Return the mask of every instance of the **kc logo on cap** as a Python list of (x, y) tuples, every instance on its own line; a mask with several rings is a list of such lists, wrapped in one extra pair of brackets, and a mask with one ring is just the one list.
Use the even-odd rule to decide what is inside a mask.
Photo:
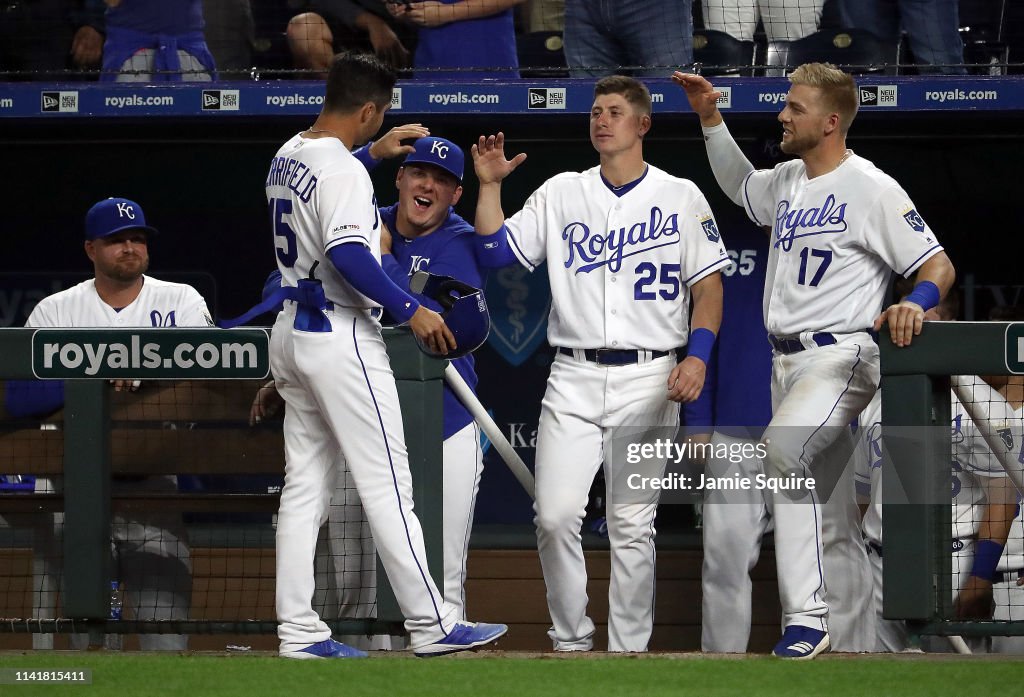
[(416, 149), (407, 156), (403, 164), (411, 164), (416, 163), (433, 165), (451, 174), (461, 183), (464, 167), (464, 155), (462, 150), (452, 142), (438, 137), (425, 137), (417, 140), (412, 146)]
[(157, 234), (157, 230), (147, 225), (144, 213), (140, 205), (132, 200), (121, 198), (108, 198), (95, 204), (87, 213), (85, 224), (85, 236), (87, 240), (94, 240), (106, 237), (127, 230), (141, 230), (149, 234)]

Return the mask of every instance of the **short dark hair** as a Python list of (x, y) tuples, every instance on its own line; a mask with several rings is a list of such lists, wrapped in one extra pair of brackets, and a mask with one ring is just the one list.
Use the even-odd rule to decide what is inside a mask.
[(640, 113), (650, 115), (652, 110), (652, 100), (648, 88), (640, 81), (628, 76), (618, 75), (613, 75), (602, 78), (596, 83), (594, 91), (595, 97), (603, 95), (620, 94)]
[(397, 80), (396, 72), (372, 54), (353, 52), (344, 52), (336, 55), (332, 60), (327, 80), (324, 107), (325, 111), (340, 113), (349, 113), (361, 107), (368, 102), (379, 104), (390, 103), (393, 88)]

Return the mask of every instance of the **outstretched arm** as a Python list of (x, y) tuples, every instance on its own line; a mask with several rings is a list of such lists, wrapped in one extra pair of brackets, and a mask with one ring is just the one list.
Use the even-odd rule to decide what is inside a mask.
[(478, 143), (473, 145), (471, 149), (475, 170), (480, 186), (474, 224), (478, 235), (492, 235), (503, 226), (505, 218), (501, 205), (501, 182), (527, 158), (526, 153), (519, 153), (510, 160), (506, 159), (504, 151), (504, 134), (500, 131), (497, 135), (480, 136)]
[(725, 194), (736, 204), (743, 205), (742, 190), (744, 180), (754, 168), (742, 152), (729, 132), (717, 105), (717, 101), (722, 95), (702, 76), (678, 72), (672, 74), (672, 80), (683, 88), (693, 111), (699, 116), (704, 134), (709, 161), (717, 182)]

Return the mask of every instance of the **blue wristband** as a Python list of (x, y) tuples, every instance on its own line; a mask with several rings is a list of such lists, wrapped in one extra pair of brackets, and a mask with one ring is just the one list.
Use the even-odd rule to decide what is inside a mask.
[(977, 577), (990, 582), (995, 574), (998, 563), (1002, 555), (1004, 545), (998, 543), (992, 540), (984, 539), (977, 542), (970, 575)]
[(701, 359), (707, 365), (710, 359), (712, 349), (716, 340), (716, 336), (714, 332), (706, 328), (701, 327), (694, 330), (690, 333), (687, 355)]
[(903, 300), (915, 303), (921, 306), (923, 310), (927, 311), (935, 307), (939, 304), (941, 297), (940, 291), (936, 285), (929, 281), (921, 281), (915, 285), (911, 293), (906, 296)]

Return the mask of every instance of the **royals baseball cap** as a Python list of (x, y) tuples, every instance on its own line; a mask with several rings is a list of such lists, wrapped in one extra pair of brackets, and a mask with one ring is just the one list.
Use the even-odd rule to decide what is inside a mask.
[(413, 146), (415, 150), (406, 157), (403, 164), (417, 163), (434, 165), (450, 173), (461, 183), (463, 177), (464, 163), (464, 153), (457, 145), (443, 138), (435, 137), (425, 137), (416, 140)]
[(143, 210), (139, 204), (128, 199), (111, 197), (101, 201), (92, 206), (86, 214), (85, 227), (85, 236), (87, 240), (93, 240), (109, 236), (126, 230), (139, 229), (151, 235), (159, 233), (156, 229), (147, 225)]

